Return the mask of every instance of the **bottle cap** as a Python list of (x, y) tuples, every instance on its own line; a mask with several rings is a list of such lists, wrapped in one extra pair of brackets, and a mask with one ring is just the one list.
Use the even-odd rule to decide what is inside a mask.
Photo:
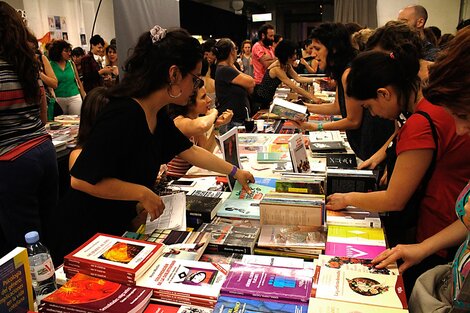
[(39, 235), (37, 231), (30, 231), (32, 232), (28, 232), (25, 236), (25, 239), (28, 244), (32, 244), (38, 242), (39, 240)]

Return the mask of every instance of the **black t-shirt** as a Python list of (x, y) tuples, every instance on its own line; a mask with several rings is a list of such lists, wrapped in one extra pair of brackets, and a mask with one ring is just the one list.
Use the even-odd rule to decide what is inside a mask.
[(237, 122), (243, 122), (247, 116), (247, 108), (249, 111), (250, 105), (247, 90), (243, 87), (232, 83), (232, 80), (236, 78), (240, 73), (230, 66), (218, 65), (215, 77), (215, 87), (218, 104), (217, 108), (219, 112), (223, 112), (228, 109), (233, 110), (234, 114), (232, 121)]
[[(169, 117), (166, 108), (160, 110), (157, 117), (157, 125), (153, 135), (149, 130), (144, 111), (137, 102), (129, 98), (112, 99), (102, 114), (98, 118), (89, 138), (71, 171), (71, 176), (95, 184), (105, 178), (116, 178), (124, 181), (149, 187), (153, 186), (161, 164), (167, 163), (176, 155), (192, 146), (191, 142), (182, 134)], [(101, 199), (71, 188), (63, 200), (55, 217), (57, 229), (60, 233), (53, 237), (61, 236), (68, 239), (63, 243), (67, 247), (60, 247), (58, 254), (66, 253), (80, 245), (97, 232), (120, 235), (129, 229), (129, 223), (136, 215), (136, 202)]]

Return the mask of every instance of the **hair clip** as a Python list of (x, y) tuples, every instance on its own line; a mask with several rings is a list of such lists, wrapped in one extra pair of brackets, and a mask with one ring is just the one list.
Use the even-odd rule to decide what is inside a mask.
[(395, 56), (393, 52), (390, 52), (390, 55), (389, 55), (391, 59), (395, 59)]
[(167, 32), (167, 30), (158, 25), (155, 25), (150, 31), (150, 33), (153, 45), (154, 44), (162, 40), (166, 36)]

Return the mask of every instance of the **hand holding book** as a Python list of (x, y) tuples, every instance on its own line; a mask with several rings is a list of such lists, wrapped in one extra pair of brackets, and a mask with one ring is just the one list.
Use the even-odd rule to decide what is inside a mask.
[(376, 268), (384, 268), (391, 264), (396, 263), (396, 261), (401, 259), (403, 262), (398, 269), (401, 275), (405, 271), (412, 266), (421, 262), (425, 258), (430, 255), (423, 248), (422, 244), (416, 244), (402, 245), (400, 244), (392, 248), (384, 251), (372, 260), (372, 262)]

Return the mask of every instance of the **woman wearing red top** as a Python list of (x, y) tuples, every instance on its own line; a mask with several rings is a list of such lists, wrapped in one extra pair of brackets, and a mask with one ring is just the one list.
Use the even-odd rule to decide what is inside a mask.
[[(334, 194), (328, 198), (327, 208), (335, 210), (351, 205), (378, 212), (401, 212), (397, 218), (398, 223), (386, 225), (387, 235), (406, 234), (412, 225), (405, 225), (405, 214), (414, 212), (404, 210), (411, 199), (418, 196), (414, 209), (417, 214), (416, 237), (412, 241), (420, 242), (442, 230), (456, 220), (454, 209), (455, 200), (470, 177), (470, 165), (467, 159), (470, 154), (470, 138), (457, 135), (452, 117), (441, 107), (435, 106), (424, 99), (417, 99), (419, 84), (419, 60), (415, 49), (410, 44), (405, 44), (391, 53), (372, 51), (363, 53), (352, 62), (351, 70), (347, 80), (347, 95), (357, 100), (374, 115), (389, 119), (397, 119), (402, 112), (405, 116), (413, 112), (399, 132), (394, 150), (397, 156), (394, 168), (389, 179), (389, 184), (386, 190), (368, 193), (358, 193)], [(448, 262), (453, 255), (442, 249), (420, 264), (421, 268), (416, 268), (407, 272), (409, 279), (404, 279), (410, 283), (406, 289), (410, 292), (416, 276), (434, 265)], [(410, 238), (392, 236), (396, 239), (391, 246)], [(431, 122), (424, 115), (430, 117), (438, 138), (434, 138)], [(425, 112), (422, 116), (418, 111)]]

